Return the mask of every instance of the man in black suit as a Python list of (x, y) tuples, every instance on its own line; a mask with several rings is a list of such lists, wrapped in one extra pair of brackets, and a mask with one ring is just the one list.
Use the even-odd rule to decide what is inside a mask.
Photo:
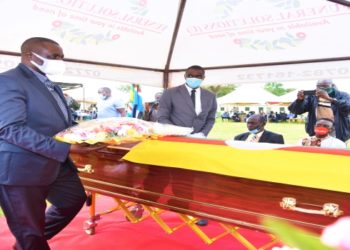
[(284, 139), (282, 135), (265, 130), (264, 128), (266, 124), (266, 119), (263, 115), (254, 114), (247, 119), (247, 127), (249, 131), (250, 132), (243, 133), (238, 135), (234, 137), (234, 140), (253, 142), (263, 142), (267, 143), (284, 144)]
[[(77, 146), (54, 140), (53, 135), (73, 125), (72, 117), (61, 88), (52, 83), (47, 75), (59, 74), (64, 72), (63, 51), (58, 43), (50, 39), (39, 37), (33, 37), (25, 41), (21, 47), (21, 63), (15, 68), (0, 74), (0, 204), (8, 223), (9, 228), (16, 239), (16, 245), (14, 249), (27, 250), (46, 250), (50, 249), (47, 241), (63, 229), (74, 217), (80, 210), (84, 203), (86, 198), (85, 192), (76, 170), (69, 156), (70, 151), (78, 150)], [(52, 205), (46, 210), (46, 200)]]

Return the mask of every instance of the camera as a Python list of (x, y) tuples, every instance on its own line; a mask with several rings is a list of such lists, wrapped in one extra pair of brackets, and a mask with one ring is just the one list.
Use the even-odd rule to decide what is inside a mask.
[(316, 90), (305, 90), (303, 91), (304, 95), (315, 95), (316, 94)]

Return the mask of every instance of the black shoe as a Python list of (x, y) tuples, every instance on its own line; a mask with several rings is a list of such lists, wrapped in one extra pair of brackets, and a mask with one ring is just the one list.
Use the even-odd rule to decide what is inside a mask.
[[(144, 211), (143, 207), (141, 206), (143, 205), (137, 204), (129, 208), (129, 210), (133, 216), (137, 219), (138, 219), (142, 218)], [(129, 221), (129, 219), (130, 218), (126, 217), (126, 220)]]
[(208, 224), (208, 220), (206, 219), (201, 219), (197, 221), (196, 224), (196, 225), (201, 226), (207, 226)]

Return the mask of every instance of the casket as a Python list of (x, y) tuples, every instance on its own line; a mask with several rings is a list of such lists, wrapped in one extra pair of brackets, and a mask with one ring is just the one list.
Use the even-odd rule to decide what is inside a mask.
[(323, 228), (342, 216), (350, 216), (350, 185), (349, 152), (345, 150), (328, 150), (296, 147), (266, 150), (248, 150), (231, 148), (221, 141), (186, 139), (182, 140), (165, 139), (134, 143), (126, 143), (116, 146), (110, 146), (85, 154), (75, 154), (71, 155), (80, 172), (80, 176), (86, 190), (163, 209), (243, 227), (266, 230), (260, 223), (262, 217), (271, 217), (287, 221), (301, 227), (320, 233)]

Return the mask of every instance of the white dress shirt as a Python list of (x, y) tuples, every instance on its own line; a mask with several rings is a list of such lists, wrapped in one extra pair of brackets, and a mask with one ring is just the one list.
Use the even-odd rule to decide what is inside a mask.
[[(200, 87), (196, 89), (195, 96), (195, 111), (198, 116), (202, 111), (201, 104), (201, 89)], [(191, 92), (193, 89), (188, 86), (187, 85), (186, 83), (185, 85), (188, 91), (190, 96), (191, 96)]]

